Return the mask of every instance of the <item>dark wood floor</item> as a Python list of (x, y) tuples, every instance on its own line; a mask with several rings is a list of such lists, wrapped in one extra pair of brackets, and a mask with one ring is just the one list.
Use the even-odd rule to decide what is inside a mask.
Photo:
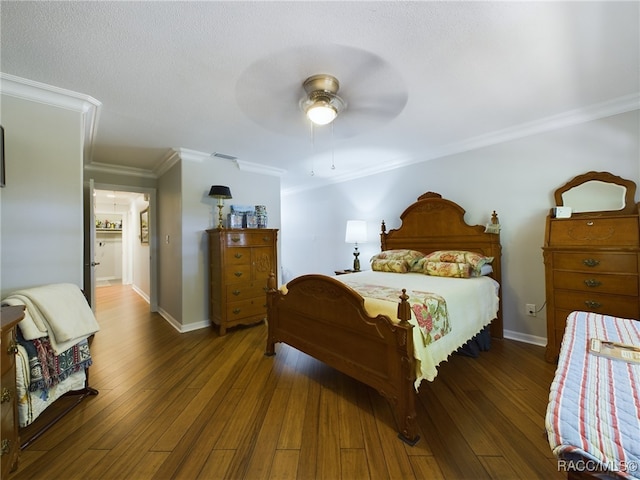
[(158, 315), (148, 313), (148, 305), (127, 286), (98, 287), (97, 317), (101, 327), (92, 344), (91, 385), (100, 391), (22, 452), (19, 467), (10, 479), (170, 479), (365, 479), (374, 478), (439, 479), (563, 479), (545, 437), (544, 420), (548, 391), (556, 367), (543, 361), (543, 348), (508, 340), (494, 341), (491, 349), (476, 359), (456, 355), (441, 366), (436, 381), (422, 384), (417, 408), (422, 440), (414, 447), (406, 446), (397, 437), (391, 410), (385, 400), (373, 390), (286, 346), (277, 346), (276, 357), (264, 357), (266, 325), (232, 330), (223, 338), (210, 328), (180, 335)]

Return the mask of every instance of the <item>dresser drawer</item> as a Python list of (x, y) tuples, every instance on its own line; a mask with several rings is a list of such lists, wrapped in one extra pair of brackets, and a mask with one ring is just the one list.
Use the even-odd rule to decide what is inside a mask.
[(224, 282), (227, 284), (243, 283), (251, 280), (251, 264), (243, 264), (241, 265), (231, 265), (228, 269), (224, 271)]
[(638, 275), (616, 274), (600, 274), (596, 272), (584, 273), (565, 271), (554, 271), (554, 282), (555, 288), (570, 290), (579, 290), (591, 293), (604, 293), (618, 295), (638, 296)]
[(593, 272), (638, 273), (638, 256), (634, 253), (605, 253), (592, 251), (586, 252), (569, 253), (568, 252), (553, 252), (553, 264), (555, 270), (569, 270)]
[(228, 302), (232, 302), (255, 298), (258, 297), (262, 297), (266, 298), (266, 282), (259, 283), (257, 282), (252, 282), (248, 283), (243, 283), (232, 285), (228, 285), (226, 288)]
[[(11, 370), (15, 370), (15, 354), (10, 351), (11, 345), (15, 346), (16, 345), (14, 329), (9, 329), (2, 332), (2, 336), (0, 342), (1, 349), (0, 356), (0, 370), (3, 382), (5, 378), (5, 374), (10, 374)], [(14, 371), (13, 375), (15, 375)]]
[(239, 247), (241, 248), (227, 248), (224, 253), (226, 265), (233, 265), (250, 264), (251, 260), (251, 249), (247, 248)]
[(550, 237), (553, 241), (552, 245), (625, 246), (637, 246), (639, 242), (639, 225), (637, 216), (621, 217), (615, 218), (593, 218), (552, 219), (550, 225)]
[(227, 305), (227, 315), (230, 322), (235, 322), (233, 321), (243, 319), (250, 317), (266, 315), (266, 295), (242, 301), (234, 302), (229, 302)]
[(555, 306), (557, 310), (565, 311), (569, 313), (573, 311), (587, 311), (626, 318), (640, 318), (638, 298), (626, 296), (601, 294), (563, 290), (556, 290), (554, 294)]
[(225, 233), (225, 242), (227, 246), (266, 246), (273, 245), (274, 239), (274, 235), (273, 231), (264, 229), (263, 231), (253, 229), (244, 231), (240, 230), (229, 231)]

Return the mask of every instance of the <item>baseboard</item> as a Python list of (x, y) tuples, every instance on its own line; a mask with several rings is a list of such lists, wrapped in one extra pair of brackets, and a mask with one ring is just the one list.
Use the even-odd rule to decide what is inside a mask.
[(140, 296), (149, 304), (150, 304), (150, 297), (143, 291), (134, 284), (132, 284), (132, 289)]
[(546, 346), (547, 342), (547, 337), (541, 337), (508, 330), (504, 330), (504, 338), (523, 342), (540, 346)]
[(197, 330), (204, 328), (210, 328), (211, 324), (208, 320), (203, 321), (189, 324), (183, 325), (178, 321), (174, 318), (167, 312), (161, 308), (159, 308), (158, 313), (174, 328), (180, 333), (185, 333)]

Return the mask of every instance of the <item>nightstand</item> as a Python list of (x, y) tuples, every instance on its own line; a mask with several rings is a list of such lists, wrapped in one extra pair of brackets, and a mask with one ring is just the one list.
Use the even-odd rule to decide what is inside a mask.
[(359, 273), (357, 271), (350, 269), (345, 269), (343, 270), (337, 270), (335, 271), (335, 275), (341, 275), (353, 273)]

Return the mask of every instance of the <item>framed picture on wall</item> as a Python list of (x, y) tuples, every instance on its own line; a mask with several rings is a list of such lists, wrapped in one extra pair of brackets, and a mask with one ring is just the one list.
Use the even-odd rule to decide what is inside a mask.
[(149, 244), (149, 209), (147, 208), (140, 212), (140, 240), (142, 244)]
[(0, 187), (5, 187), (5, 166), (4, 143), (4, 128), (0, 125)]

